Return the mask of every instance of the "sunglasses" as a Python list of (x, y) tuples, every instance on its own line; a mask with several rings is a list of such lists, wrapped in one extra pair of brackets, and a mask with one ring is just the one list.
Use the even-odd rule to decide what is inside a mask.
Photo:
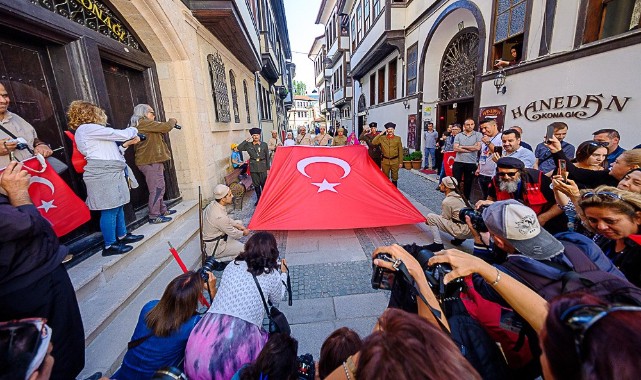
[(581, 199), (585, 199), (593, 197), (597, 197), (602, 200), (616, 200), (625, 201), (621, 196), (615, 193), (606, 191), (598, 192), (588, 191), (581, 196)]
[(599, 147), (608, 147), (610, 143), (606, 142), (591, 141), (589, 144), (589, 145)]
[(641, 311), (641, 307), (629, 306), (611, 306), (589, 305), (576, 305), (569, 308), (563, 312), (560, 318), (563, 323), (571, 329), (574, 335), (575, 348), (580, 359), (583, 358), (584, 349), (583, 345), (587, 334), (590, 328), (596, 324), (597, 322), (613, 312), (622, 311)]
[(17, 358), (22, 358), (29, 357), (29, 362), (25, 374), (25, 379), (28, 379), (40, 366), (45, 358), (51, 335), (51, 328), (46, 325), (46, 319), (42, 318), (29, 318), (24, 319), (0, 323), (0, 351), (5, 352), (4, 356), (8, 363), (15, 362)]
[(518, 172), (498, 172), (497, 175), (501, 177), (505, 176), (510, 177), (514, 177), (516, 176)]

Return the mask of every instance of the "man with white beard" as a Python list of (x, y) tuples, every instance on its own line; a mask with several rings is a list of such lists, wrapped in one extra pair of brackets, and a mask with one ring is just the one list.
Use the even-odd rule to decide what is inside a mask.
[(537, 215), (540, 225), (552, 234), (569, 230), (567, 226), (568, 220), (562, 210), (557, 206), (551, 184), (551, 180), (540, 171), (535, 169), (525, 168), (525, 164), (519, 159), (512, 157), (503, 157), (497, 160), (497, 173), (489, 186), (487, 200), (481, 200), (477, 202), (476, 207), (490, 204), (496, 201), (514, 199), (533, 209)]

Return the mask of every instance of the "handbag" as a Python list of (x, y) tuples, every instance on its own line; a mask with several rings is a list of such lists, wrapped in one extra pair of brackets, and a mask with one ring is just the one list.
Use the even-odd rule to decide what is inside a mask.
[(252, 275), (258, 289), (266, 312), (269, 319), (269, 326), (268, 330), (269, 334), (281, 333), (289, 335), (291, 334), (291, 329), (288, 321), (284, 313), (270, 303), (268, 308), (268, 302), (266, 302), (265, 298), (259, 283), (255, 275)]

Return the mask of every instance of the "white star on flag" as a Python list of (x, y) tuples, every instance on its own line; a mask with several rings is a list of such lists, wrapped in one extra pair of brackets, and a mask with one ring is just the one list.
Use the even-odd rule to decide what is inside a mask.
[(338, 185), (340, 185), (340, 183), (329, 183), (325, 178), (322, 183), (313, 183), (311, 184), (319, 187), (318, 192), (319, 193), (325, 191), (331, 191), (337, 193), (337, 190), (333, 188)]
[(49, 201), (45, 201), (43, 199), (41, 205), (37, 207), (37, 208), (46, 210), (44, 211), (47, 212), (48, 212), (50, 208), (57, 208), (57, 206), (53, 204), (54, 200)]

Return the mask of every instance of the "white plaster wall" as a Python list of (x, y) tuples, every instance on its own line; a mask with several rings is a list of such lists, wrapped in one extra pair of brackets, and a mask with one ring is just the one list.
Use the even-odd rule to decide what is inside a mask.
[(384, 14), (378, 18), (376, 23), (371, 27), (366, 36), (364, 40), (362, 40), (360, 44), (352, 55), (351, 58), (351, 67), (356, 67), (369, 51), (372, 46), (380, 37), (385, 30)]
[[(641, 56), (641, 45), (636, 45), (578, 59), (535, 70), (508, 76), (506, 80), (507, 91), (505, 95), (497, 95), (492, 80), (485, 81), (482, 87), (481, 106), (500, 105), (507, 105), (505, 124), (509, 126), (518, 125), (524, 129), (526, 142), (535, 145), (541, 141), (545, 133), (545, 126), (554, 121), (566, 121), (570, 129), (566, 140), (576, 145), (581, 142), (592, 138), (592, 132), (602, 128), (613, 128), (618, 130), (622, 137), (621, 145), (628, 150), (641, 142), (639, 115), (641, 115), (641, 99), (638, 94), (641, 87), (641, 78), (638, 67)], [(529, 121), (523, 117), (515, 118), (511, 111), (520, 105), (523, 110), (532, 101), (560, 96), (577, 95), (584, 97), (588, 94), (603, 94), (607, 105), (612, 95), (618, 96), (622, 101), (624, 97), (631, 97), (622, 112), (612, 111), (603, 110), (595, 117), (586, 120), (572, 119), (544, 119), (534, 122)]]

